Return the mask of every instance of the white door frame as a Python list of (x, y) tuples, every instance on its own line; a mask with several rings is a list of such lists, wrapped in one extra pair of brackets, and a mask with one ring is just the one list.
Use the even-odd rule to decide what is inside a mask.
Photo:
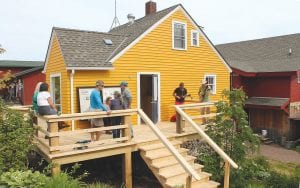
[[(160, 103), (161, 105), (160, 100), (160, 73), (158, 72), (138, 72), (137, 75), (137, 108), (139, 109), (141, 108), (141, 104), (140, 101), (141, 103), (140, 92), (141, 94), (140, 87), (140, 83), (141, 75), (152, 75), (154, 74), (158, 76), (157, 92), (158, 98), (158, 122), (162, 121), (161, 120), (161, 115), (160, 111), (161, 113)], [(139, 115), (138, 117), (138, 125), (142, 124), (141, 123), (141, 119)]]

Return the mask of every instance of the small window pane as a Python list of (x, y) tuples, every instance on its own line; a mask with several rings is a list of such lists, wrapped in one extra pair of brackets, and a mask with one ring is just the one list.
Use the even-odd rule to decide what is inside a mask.
[(199, 46), (199, 41), (198, 32), (192, 32), (192, 40), (191, 38), (192, 42), (192, 46)]
[(186, 32), (185, 29), (185, 25), (183, 24), (178, 23), (174, 23), (174, 39), (173, 37), (174, 43), (174, 47), (176, 48), (185, 49), (185, 39), (186, 41), (185, 32)]

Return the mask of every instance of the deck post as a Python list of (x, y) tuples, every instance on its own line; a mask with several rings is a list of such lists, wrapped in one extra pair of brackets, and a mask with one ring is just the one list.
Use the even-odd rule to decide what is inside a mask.
[(129, 150), (124, 153), (123, 164), (123, 179), (125, 182), (125, 187), (128, 188), (132, 188), (132, 161), (131, 150)]
[(188, 175), (186, 179), (186, 188), (192, 188), (192, 176), (190, 175)]
[(131, 116), (123, 116), (123, 123), (124, 125), (128, 125), (128, 128), (122, 129), (122, 135), (123, 137), (127, 137), (128, 138), (128, 142), (132, 141), (131, 140), (131, 129), (132, 129), (131, 125), (132, 127), (131, 122)]
[[(50, 122), (52, 123), (48, 123), (48, 132), (52, 133), (57, 132), (58, 132), (58, 122)], [(57, 136), (53, 137), (49, 137), (49, 144), (50, 148), (52, 146), (59, 146), (59, 137)], [(52, 151), (49, 153), (58, 153), (59, 151), (57, 150), (56, 151)]]
[(225, 167), (224, 182), (224, 188), (229, 188), (229, 184), (230, 170), (230, 165), (228, 161), (225, 161)]
[(61, 165), (54, 163), (52, 167), (51, 168), (51, 172), (52, 176), (55, 175), (59, 174), (61, 171)]
[(182, 121), (183, 123), (181, 115), (176, 111), (176, 132), (177, 134), (181, 134), (182, 132)]

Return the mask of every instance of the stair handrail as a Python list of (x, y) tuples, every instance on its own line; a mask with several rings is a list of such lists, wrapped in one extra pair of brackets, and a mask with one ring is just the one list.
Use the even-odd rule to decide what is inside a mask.
[(138, 113), (143, 120), (151, 129), (160, 140), (173, 155), (179, 163), (188, 174), (193, 177), (197, 180), (200, 180), (200, 176), (198, 174), (190, 165), (182, 156), (170, 142), (161, 132), (154, 124), (144, 112), (142, 109), (138, 109)]
[[(197, 133), (215, 150), (224, 160), (229, 162), (232, 167), (237, 168), (238, 168), (238, 166), (223, 150), (207, 135), (192, 119), (183, 111), (179, 105), (175, 105), (176, 112), (180, 114), (185, 120), (187, 122), (191, 124), (194, 129), (196, 129)], [(203, 106), (212, 103), (207, 103), (200, 105), (198, 102), (198, 105)], [(190, 104), (190, 106), (195, 106), (195, 104)], [(186, 106), (185, 104), (184, 106)]]

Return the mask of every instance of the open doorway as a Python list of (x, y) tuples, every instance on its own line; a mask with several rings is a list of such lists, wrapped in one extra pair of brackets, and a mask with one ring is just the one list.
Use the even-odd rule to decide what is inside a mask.
[(152, 121), (153, 123), (157, 123), (158, 122), (160, 117), (159, 116), (159, 74), (147, 73), (140, 73), (139, 76), (139, 106)]

